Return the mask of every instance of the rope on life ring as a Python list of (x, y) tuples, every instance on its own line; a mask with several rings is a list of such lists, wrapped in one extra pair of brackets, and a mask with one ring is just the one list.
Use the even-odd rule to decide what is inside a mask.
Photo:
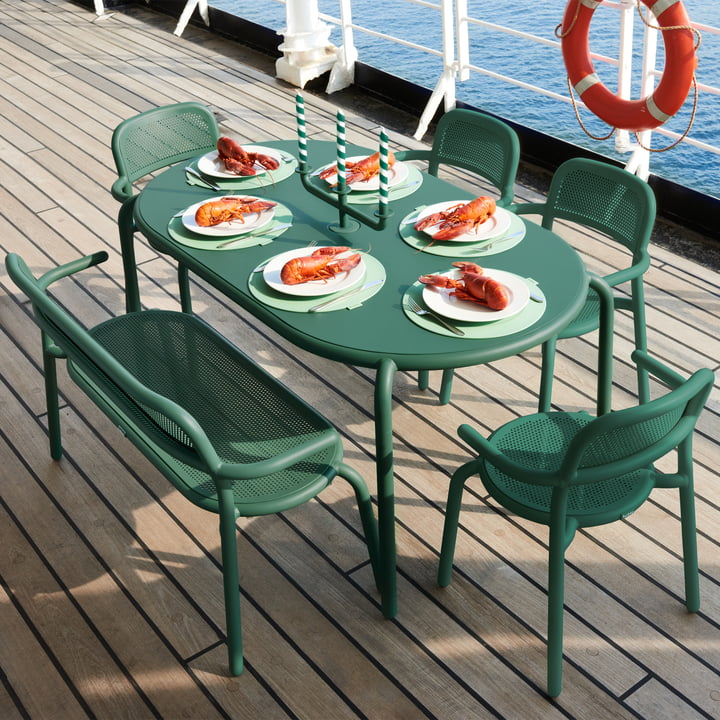
[[(589, 41), (589, 26), (594, 12), (603, 0), (569, 0), (562, 23), (555, 28), (555, 35), (561, 39), (563, 55), (568, 75), (569, 92), (579, 124), (590, 137), (599, 140), (608, 139), (618, 128), (636, 133), (655, 128), (664, 123), (679, 111), (687, 97), (691, 86), (695, 88), (694, 105), (689, 125), (680, 139), (660, 152), (672, 148), (684, 139), (692, 126), (696, 110), (698, 93), (695, 77), (697, 62), (696, 51), (700, 44), (700, 34), (690, 25), (690, 21), (681, 0), (641, 0), (658, 18), (659, 27), (650, 25), (643, 14), (639, 0), (636, 5), (641, 18), (646, 25), (662, 31), (665, 48), (666, 66), (659, 84), (651, 95), (639, 100), (625, 100), (618, 97), (603, 84), (596, 73), (590, 56)], [(600, 137), (591, 135), (582, 123), (573, 90), (580, 96), (587, 107), (598, 117), (613, 127), (608, 135)]]

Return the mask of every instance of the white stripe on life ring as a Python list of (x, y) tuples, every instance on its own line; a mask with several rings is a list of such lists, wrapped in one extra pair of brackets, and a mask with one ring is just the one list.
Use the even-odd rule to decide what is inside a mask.
[(581, 0), (581, 4), (589, 8), (594, 11), (602, 2), (604, 0)]
[(663, 12), (669, 8), (681, 0), (658, 0), (651, 9), (651, 11), (656, 18)]
[(580, 97), (588, 89), (594, 85), (601, 82), (599, 77), (596, 73), (592, 73), (587, 75), (574, 86), (575, 91)]
[(661, 123), (664, 123), (672, 117), (672, 116), (665, 113), (656, 105), (653, 95), (650, 95), (646, 100), (646, 105), (648, 110), (651, 115)]

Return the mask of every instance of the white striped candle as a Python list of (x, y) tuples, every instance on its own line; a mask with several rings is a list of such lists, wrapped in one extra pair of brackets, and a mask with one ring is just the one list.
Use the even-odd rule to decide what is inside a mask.
[(341, 191), (345, 188), (346, 178), (346, 166), (345, 162), (346, 158), (345, 119), (343, 112), (338, 109), (336, 117), (336, 132), (337, 154), (337, 180), (338, 190)]
[(299, 166), (300, 170), (305, 170), (307, 162), (307, 139), (304, 109), (304, 101), (302, 95), (298, 93), (296, 95), (296, 111), (297, 127), (299, 158)]
[(379, 208), (380, 212), (387, 208), (389, 188), (388, 181), (389, 172), (388, 147), (388, 136), (381, 127), (380, 134), (379, 163)]

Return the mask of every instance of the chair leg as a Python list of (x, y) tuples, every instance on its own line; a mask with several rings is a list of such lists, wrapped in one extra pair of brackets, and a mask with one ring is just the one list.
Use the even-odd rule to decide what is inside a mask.
[(440, 405), (448, 404), (450, 400), (454, 375), (454, 371), (451, 367), (447, 369), (443, 370), (439, 398)]
[(692, 476), (690, 482), (684, 487), (680, 487), (681, 527), (682, 537), (686, 606), (689, 612), (698, 612), (700, 605), (700, 595), (696, 527), (694, 494)]
[(338, 467), (338, 474), (349, 482), (353, 488), (360, 515), (361, 521), (370, 559), (376, 586), (379, 592), (382, 593), (379, 568), (379, 539), (378, 528), (372, 505), (371, 497), (365, 481), (357, 472), (341, 462)]
[(192, 301), (189, 280), (188, 270), (186, 266), (181, 263), (178, 266), (178, 283), (179, 287), (182, 311), (189, 314), (192, 314)]
[(135, 312), (141, 310), (134, 246), (134, 239), (135, 227), (133, 217), (134, 204), (137, 196), (133, 196), (130, 200), (125, 201), (121, 206), (118, 215), (118, 223), (124, 276), (126, 305), (126, 313)]
[(538, 412), (546, 412), (550, 411), (552, 393), (555, 351), (557, 338), (550, 338), (542, 346), (541, 374), (538, 405)]
[(225, 607), (229, 671), (232, 676), (239, 676), (243, 671), (243, 655), (237, 544), (236, 529), (235, 525), (236, 517), (232, 491), (228, 489), (220, 489), (220, 510), (219, 515), (223, 580)]
[(550, 532), (549, 551), (548, 607), (547, 654), (547, 691), (549, 696), (556, 697), (560, 695), (562, 688), (563, 619), (564, 591), (564, 558), (565, 544), (561, 529), (551, 526)]
[(479, 460), (471, 460), (458, 468), (452, 475), (450, 482), (446, 507), (441, 549), (437, 580), (439, 586), (444, 587), (450, 583), (462, 498), (466, 479), (477, 473)]

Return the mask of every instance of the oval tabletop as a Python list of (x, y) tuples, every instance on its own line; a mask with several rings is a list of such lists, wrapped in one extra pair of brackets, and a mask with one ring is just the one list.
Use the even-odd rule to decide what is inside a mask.
[[(403, 296), (421, 275), (450, 271), (454, 258), (421, 252), (405, 243), (399, 233), (399, 222), (418, 208), (447, 199), (472, 196), (447, 182), (424, 173), (414, 193), (390, 201), (392, 213), (384, 230), (375, 230), (363, 225), (354, 232), (338, 233), (329, 228), (338, 224), (338, 210), (304, 188), (297, 172), (280, 182), (252, 188), (252, 195), (281, 203), (292, 210), (292, 226), (270, 242), (230, 252), (183, 246), (172, 239), (167, 229), (172, 216), (202, 199), (214, 197), (213, 191), (186, 183), (183, 167), (175, 166), (157, 176), (142, 190), (134, 207), (137, 226), (156, 250), (170, 254), (296, 345), (324, 357), (366, 367), (376, 367), (383, 358), (390, 358), (399, 368), (408, 370), (453, 368), (484, 363), (515, 354), (538, 345), (553, 336), (576, 316), (587, 294), (588, 276), (579, 255), (558, 235), (522, 218), (527, 230), (521, 242), (488, 258), (488, 266), (533, 279), (545, 299), (546, 307), (540, 317), (528, 327), (514, 333), (489, 338), (459, 337), (436, 333), (410, 320), (403, 311)], [(319, 246), (346, 245), (359, 252), (370, 254), (385, 267), (386, 277), (382, 288), (361, 304), (348, 310), (341, 305), (337, 312), (292, 312), (263, 304), (250, 292), (248, 281), (254, 267), (261, 261), (313, 241)], [(317, 141), (308, 143), (308, 155), (314, 169), (334, 161), (335, 143)], [(291, 140), (263, 143), (293, 155), (297, 148)], [(372, 151), (350, 146), (348, 155)], [(374, 207), (364, 205), (364, 210), (372, 220)], [(241, 180), (233, 194), (242, 194)], [(482, 256), (473, 260), (482, 265)]]

